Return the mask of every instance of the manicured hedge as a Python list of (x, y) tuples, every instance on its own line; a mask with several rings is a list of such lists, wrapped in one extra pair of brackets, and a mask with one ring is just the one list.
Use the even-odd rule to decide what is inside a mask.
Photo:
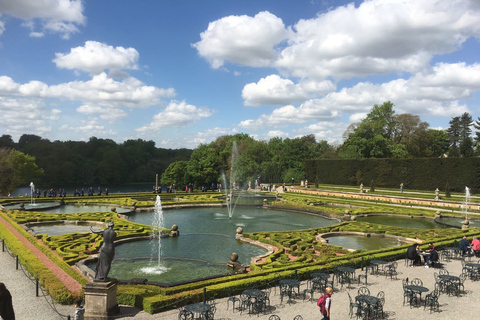
[(469, 158), (430, 158), (408, 159), (372, 159), (332, 160), (308, 160), (304, 162), (307, 179), (311, 182), (326, 184), (357, 185), (363, 183), (367, 188), (373, 180), (375, 187), (399, 188), (400, 183), (404, 183), (405, 189), (432, 190), (438, 188), (443, 192), (448, 184), (451, 191), (463, 192), (466, 185), (475, 193), (480, 192), (480, 158), (476, 157)]
[[(24, 246), (22, 242), (15, 237), (3, 224), (0, 224), (0, 237), (6, 244), (13, 254), (17, 255), (19, 260), (26, 269), (33, 277), (38, 278), (40, 283), (54, 299), (63, 304), (71, 304), (76, 297), (83, 295), (83, 292), (70, 292), (56, 276), (31, 252)], [(59, 266), (82, 285), (86, 284), (88, 281), (59, 258), (37, 242), (37, 240), (16, 224), (1, 211), (0, 215), (28, 240), (44, 253)]]

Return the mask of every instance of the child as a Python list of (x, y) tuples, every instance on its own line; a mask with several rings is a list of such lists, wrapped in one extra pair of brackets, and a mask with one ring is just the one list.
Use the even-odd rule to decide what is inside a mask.
[(333, 290), (330, 286), (325, 289), (325, 295), (321, 296), (319, 300), (318, 305), (323, 316), (322, 320), (330, 320), (330, 315), (331, 297), (332, 293), (333, 295)]
[(85, 310), (83, 306), (81, 306), (81, 299), (76, 299), (74, 302), (75, 312), (74, 316), (74, 320), (84, 320), (84, 316)]

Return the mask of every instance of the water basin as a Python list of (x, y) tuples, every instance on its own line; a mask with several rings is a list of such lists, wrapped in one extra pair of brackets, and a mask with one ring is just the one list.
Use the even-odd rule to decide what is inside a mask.
[(386, 237), (369, 237), (357, 235), (335, 235), (326, 237), (324, 237), (328, 239), (329, 244), (340, 246), (346, 249), (361, 250), (376, 250), (399, 245), (398, 244), (398, 240), (394, 238)]
[(46, 234), (50, 236), (61, 235), (72, 233), (85, 233), (90, 232), (90, 226), (83, 225), (63, 224), (56, 224), (58, 225), (38, 226), (31, 226), (30, 229), (32, 229), (35, 234)]
[[(25, 204), (26, 211), (27, 210), (33, 211), (37, 210), (48, 213), (71, 213), (94, 212), (107, 212), (111, 211), (112, 206), (104, 205), (73, 205), (71, 204), (61, 205), (60, 206), (58, 202), (54, 207), (51, 202), (50, 205), (46, 206), (47, 203), (39, 203), (32, 206), (32, 208), (30, 204)], [(126, 213), (131, 212), (131, 209), (124, 208), (120, 207), (116, 207), (117, 213)], [(11, 209), (13, 210), (21, 208), (20, 207), (19, 203), (14, 205), (4, 205), (5, 209)]]
[(396, 227), (409, 228), (426, 229), (443, 228), (442, 226), (436, 223), (433, 219), (417, 218), (404, 217), (392, 216), (370, 216), (366, 217), (357, 217), (357, 221), (364, 222), (372, 223), (391, 226)]
[[(109, 276), (120, 279), (146, 278), (150, 281), (169, 283), (185, 281), (218, 275), (226, 274), (230, 272), (226, 265), (232, 252), (238, 253), (241, 264), (250, 264), (251, 258), (266, 253), (265, 249), (240, 242), (232, 236), (205, 234), (184, 234), (177, 238), (162, 238), (162, 252), (161, 265), (164, 272), (151, 271), (159, 262), (155, 259), (158, 255), (157, 248), (151, 240), (134, 241), (116, 246), (116, 253)], [(88, 265), (93, 269), (95, 264)]]
[[(190, 233), (201, 233), (220, 234), (234, 236), (238, 227), (242, 227), (245, 232), (276, 231), (281, 231), (296, 230), (321, 227), (332, 225), (339, 222), (336, 220), (328, 219), (321, 216), (311, 214), (285, 211), (270, 209), (264, 209), (260, 207), (241, 207), (237, 206), (231, 219), (228, 216), (228, 212), (226, 207), (214, 207), (164, 210), (163, 214), (164, 224), (165, 227), (170, 227), (174, 224), (178, 225), (181, 234)], [(138, 223), (152, 225), (153, 217), (153, 212), (137, 212), (129, 216), (129, 220)]]
[[(109, 276), (127, 280), (133, 278), (146, 278), (152, 281), (171, 283), (182, 281), (190, 281), (201, 278), (225, 274), (229, 271), (226, 266), (232, 252), (238, 253), (240, 262), (245, 265), (250, 264), (251, 258), (266, 253), (265, 249), (235, 240), (236, 229), (241, 226), (246, 232), (294, 230), (320, 227), (334, 224), (339, 221), (325, 218), (317, 215), (269, 209), (264, 209), (260, 207), (240, 207), (236, 206), (232, 219), (229, 219), (227, 207), (215, 207), (163, 210), (163, 226), (170, 227), (174, 224), (179, 225), (180, 236), (176, 238), (167, 238), (161, 239), (162, 256), (161, 261), (163, 272), (147, 272), (148, 267), (158, 265), (157, 259), (158, 253), (156, 240), (137, 241), (123, 244), (116, 246), (116, 253)], [(129, 216), (129, 220), (138, 223), (153, 225), (155, 212), (136, 212)], [(93, 269), (95, 264), (88, 265)]]

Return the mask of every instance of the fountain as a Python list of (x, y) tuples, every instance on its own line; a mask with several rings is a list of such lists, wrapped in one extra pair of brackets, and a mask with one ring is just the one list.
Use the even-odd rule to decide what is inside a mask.
[(237, 141), (233, 141), (232, 147), (232, 151), (230, 173), (230, 178), (228, 184), (227, 182), (225, 173), (222, 174), (222, 177), (225, 188), (225, 193), (227, 208), (229, 219), (233, 218), (233, 213), (238, 200), (234, 198), (233, 191), (235, 188), (235, 174), (234, 167), (235, 161), (238, 156), (238, 148), (236, 142)]
[[(152, 244), (151, 248), (152, 252), (152, 258), (149, 266), (142, 268), (141, 271), (147, 274), (161, 274), (169, 270), (162, 265), (162, 257), (161, 236), (163, 221), (163, 213), (161, 201), (159, 194), (156, 197), (154, 213), (152, 216), (152, 225), (155, 227), (152, 240)], [(156, 253), (156, 260), (155, 257), (155, 251)]]
[(467, 187), (465, 187), (465, 203), (464, 207), (465, 215), (465, 219), (462, 226), (462, 229), (466, 229), (469, 228), (469, 223), (467, 213), (468, 215), (468, 204), (470, 200), (470, 189)]
[(33, 182), (31, 182), (30, 185), (31, 193), (30, 191), (31, 199), (31, 205), (34, 205), (35, 203), (34, 193), (35, 191), (35, 186)]

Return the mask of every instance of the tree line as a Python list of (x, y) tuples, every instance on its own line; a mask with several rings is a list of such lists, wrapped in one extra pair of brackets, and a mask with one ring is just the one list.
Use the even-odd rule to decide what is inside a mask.
[[(23, 134), (16, 144), (9, 135), (1, 135), (0, 140), (0, 148), (5, 149), (0, 154), (0, 161), (6, 158), (7, 150), (16, 150), (33, 158), (38, 168), (33, 168), (30, 173), (39, 175), (43, 169), (44, 174), (41, 185), (45, 187), (104, 185), (152, 181), (156, 173), (162, 174), (161, 183), (165, 185), (175, 184), (179, 189), (191, 183), (198, 187), (221, 183), (226, 180), (242, 187), (258, 179), (262, 183), (287, 183), (293, 179), (298, 182), (305, 173), (304, 161), (310, 159), (347, 159), (392, 158), (400, 159), (434, 157), (471, 157), (480, 155), (480, 118), (476, 121), (467, 113), (451, 118), (450, 127), (445, 130), (431, 129), (428, 123), (421, 120), (419, 116), (410, 114), (396, 114), (393, 103), (387, 101), (380, 105), (374, 105), (371, 110), (361, 122), (351, 124), (343, 135), (343, 144), (333, 145), (323, 140), (318, 142), (313, 134), (294, 138), (273, 138), (267, 141), (257, 140), (247, 134), (224, 135), (209, 143), (202, 144), (193, 150), (185, 149), (167, 149), (157, 148), (154, 141), (136, 140), (128, 140), (119, 144), (109, 139), (90, 138), (88, 142), (74, 141), (50, 141), (35, 135)], [(472, 137), (473, 128), (477, 130)]]
[(5, 167), (0, 166), (5, 173), (4, 177), (10, 176), (10, 181), (16, 181), (17, 183), (0, 186), (0, 192), (4, 193), (14, 191), (11, 189), (18, 186), (18, 181), (22, 183), (29, 183), (28, 179), (38, 178), (37, 186), (42, 187), (51, 187), (55, 188), (77, 186), (117, 185), (127, 183), (155, 181), (155, 174), (161, 174), (172, 162), (190, 159), (191, 149), (169, 149), (157, 148), (154, 141), (136, 140), (128, 140), (119, 144), (112, 140), (93, 137), (86, 142), (82, 141), (51, 141), (36, 135), (23, 134), (15, 144), (10, 135), (1, 135), (0, 140), (0, 162), (20, 163), (22, 160), (17, 153), (30, 157), (38, 168), (29, 169), (28, 174), (21, 175), (21, 179), (13, 179), (14, 175), (19, 177), (20, 171), (15, 166)]

